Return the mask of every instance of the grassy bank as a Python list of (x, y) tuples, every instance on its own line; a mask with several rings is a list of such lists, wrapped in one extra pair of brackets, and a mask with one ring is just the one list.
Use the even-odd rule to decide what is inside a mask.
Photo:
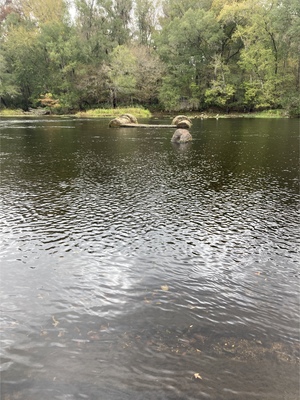
[[(79, 112), (75, 114), (75, 117), (88, 118), (114, 118), (123, 114), (132, 114), (138, 118), (148, 118), (152, 117), (169, 118), (173, 118), (174, 116), (184, 114), (191, 118), (202, 118), (200, 119), (213, 118), (221, 119), (224, 118), (287, 118), (288, 116), (285, 110), (269, 110), (260, 112), (242, 113), (232, 113), (202, 112), (190, 112), (186, 111), (169, 113), (161, 112), (152, 114), (148, 109), (133, 107), (129, 107), (127, 108), (105, 109), (94, 109), (83, 112)], [(39, 116), (39, 114), (25, 112), (21, 109), (0, 109), (0, 117), (6, 117)], [(59, 117), (74, 116), (73, 114), (61, 115), (62, 114), (57, 115), (53, 113), (51, 116)]]
[(209, 118), (223, 119), (234, 118), (251, 118), (255, 119), (264, 118), (286, 118), (288, 117), (287, 113), (283, 110), (266, 110), (266, 111), (246, 113), (228, 113), (206, 112), (189, 112), (183, 113), (183, 114), (188, 116), (193, 119), (193, 118), (197, 119), (198, 118), (204, 119)]
[(106, 109), (95, 109), (89, 110), (85, 112), (79, 112), (74, 115), (77, 117), (86, 117), (91, 118), (89, 117), (108, 118), (113, 118), (119, 116), (123, 114), (131, 114), (137, 117), (138, 118), (147, 118), (151, 117), (151, 113), (148, 109), (131, 107), (130, 108), (126, 108)]
[(21, 109), (1, 109), (0, 112), (0, 117), (8, 117), (23, 116), (25, 115), (23, 110)]
[[(77, 117), (90, 118), (94, 117), (95, 118), (113, 118), (119, 116), (123, 114), (132, 114), (138, 118), (149, 118), (152, 116), (151, 112), (147, 109), (135, 107), (130, 107), (126, 108), (106, 109), (94, 109), (83, 112), (79, 112), (74, 115)], [(21, 109), (5, 109), (0, 109), (0, 117), (10, 117), (33, 116), (44, 116), (39, 113), (34, 111), (30, 112), (25, 112)], [(70, 116), (74, 114), (71, 114), (64, 115), (52, 113), (48, 115), (59, 117), (64, 116)]]

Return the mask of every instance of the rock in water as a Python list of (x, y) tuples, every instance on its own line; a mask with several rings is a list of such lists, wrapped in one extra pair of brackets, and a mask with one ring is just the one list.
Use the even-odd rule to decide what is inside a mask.
[(130, 123), (137, 124), (138, 122), (137, 118), (133, 115), (128, 113), (127, 114), (123, 114), (119, 117), (122, 118), (126, 118), (128, 119)]
[(190, 129), (192, 125), (190, 121), (188, 120), (180, 120), (182, 121), (178, 122), (176, 126), (178, 127), (176, 128), (189, 129)]
[(192, 125), (192, 123), (191, 119), (186, 116), (182, 115), (179, 115), (175, 117), (174, 118), (172, 121), (173, 126), (174, 125), (178, 125), (178, 123), (180, 123), (182, 121), (189, 121)]
[(187, 129), (177, 129), (174, 133), (172, 137), (171, 141), (175, 143), (184, 143), (188, 142), (192, 140), (192, 137), (190, 133)]
[(109, 127), (119, 127), (125, 124), (137, 124), (138, 122), (136, 117), (131, 114), (123, 114), (120, 116), (115, 118), (109, 122)]

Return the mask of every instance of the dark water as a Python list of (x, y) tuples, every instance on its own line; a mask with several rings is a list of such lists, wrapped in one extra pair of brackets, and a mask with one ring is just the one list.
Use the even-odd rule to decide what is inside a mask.
[(299, 398), (299, 260), (297, 242), (299, 221), (298, 206), (299, 120), (196, 120), (192, 128), (193, 142), (181, 146), (170, 144), (173, 129), (107, 129), (108, 120), (47, 119), (1, 120), (1, 220), (2, 230), (1, 271), (1, 400), (72, 400), (86, 399), (121, 400), (154, 399), (295, 400)]

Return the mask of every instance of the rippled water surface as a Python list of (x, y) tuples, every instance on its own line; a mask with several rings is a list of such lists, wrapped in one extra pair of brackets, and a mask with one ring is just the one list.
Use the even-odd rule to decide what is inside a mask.
[(197, 399), (226, 400), (295, 400), (299, 398), (299, 258), (297, 253), (298, 205), (299, 120), (253, 119), (195, 120), (191, 131), (194, 141), (186, 145), (173, 145), (170, 141), (174, 129), (127, 128), (109, 129), (107, 120), (43, 119), (1, 119), (1, 223), (2, 227), (1, 268), (1, 400), (73, 400), (77, 399), (116, 400), (192, 400)]

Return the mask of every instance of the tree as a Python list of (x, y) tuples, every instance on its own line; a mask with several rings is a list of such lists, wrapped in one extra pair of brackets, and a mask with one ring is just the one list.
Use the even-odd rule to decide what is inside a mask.
[[(204, 91), (208, 86), (213, 72), (212, 63), (214, 56), (219, 49), (222, 38), (222, 31), (212, 12), (201, 9), (194, 10), (190, 8), (182, 17), (176, 17), (169, 23), (164, 25), (162, 32), (157, 38), (156, 42), (159, 53), (163, 60), (168, 66), (168, 77), (164, 79), (161, 91), (160, 99), (164, 99), (164, 104), (166, 104), (166, 93), (175, 94), (177, 99), (190, 99), (184, 107), (196, 109), (200, 107), (204, 104)], [(174, 100), (168, 99), (168, 104), (174, 104)], [(179, 104), (175, 107), (178, 108)]]
[(30, 27), (22, 24), (18, 26), (12, 26), (9, 28), (7, 37), (5, 41), (2, 45), (2, 54), (4, 55), (7, 65), (6, 72), (14, 76), (15, 81), (15, 85), (19, 87), (20, 91), (20, 100), (24, 108), (28, 108), (34, 98), (38, 98), (44, 87), (44, 83), (47, 73), (46, 62), (43, 49), (39, 46), (38, 37), (38, 32), (35, 30), (31, 30)]
[(299, 32), (295, 36), (295, 31), (299, 25), (299, 2), (292, 0), (281, 1), (277, 0), (242, 0), (238, 1), (228, 0), (224, 1), (214, 0), (213, 6), (217, 15), (218, 20), (227, 26), (233, 25), (231, 40), (243, 44), (239, 48), (236, 62), (240, 69), (237, 74), (241, 77), (239, 90), (243, 90), (243, 103), (249, 109), (278, 107), (284, 104), (285, 95), (294, 90), (297, 75), (291, 66), (293, 62), (295, 66), (299, 61)]
[(40, 25), (45, 23), (63, 21), (67, 11), (67, 6), (64, 0), (18, 0), (19, 6), (25, 19), (31, 20), (36, 22)]
[(130, 30), (129, 25), (131, 20), (132, 4), (132, 0), (112, 0), (111, 13), (109, 14), (110, 26), (110, 35), (113, 41), (115, 41), (117, 45), (121, 46), (129, 42), (130, 36)]
[(107, 55), (113, 50), (114, 44), (110, 35), (110, 13), (109, 8), (111, 7), (111, 3), (109, 0), (105, 1), (95, 0), (75, 0), (76, 12), (76, 18), (75, 23), (76, 31), (76, 35), (78, 42), (78, 46), (80, 49), (79, 60), (86, 64), (94, 64), (98, 65), (101, 61), (107, 59)]
[(116, 107), (118, 101), (125, 102), (131, 101), (134, 94), (136, 82), (136, 59), (127, 46), (124, 45), (116, 47), (112, 53), (110, 60), (108, 76), (110, 81), (109, 86), (111, 98), (111, 103), (114, 109)]
[(136, 31), (135, 33), (139, 43), (143, 45), (150, 45), (152, 40), (152, 36), (158, 24), (158, 11), (159, 6), (158, 1), (148, 0), (135, 0), (135, 9)]
[(181, 18), (190, 9), (195, 11), (201, 9), (205, 11), (209, 11), (212, 4), (212, 0), (184, 0), (186, 1), (178, 0), (164, 0), (162, 5), (163, 9), (164, 19), (169, 22), (176, 18), (176, 17)]
[(43, 49), (46, 62), (47, 74), (44, 80), (44, 87), (40, 94), (41, 95), (47, 92), (51, 92), (55, 97), (59, 99), (59, 103), (64, 110), (72, 109), (77, 107), (78, 95), (76, 92), (75, 86), (77, 67), (79, 63), (79, 51), (78, 42), (75, 34), (75, 29), (62, 22), (45, 23), (41, 28), (39, 38), (39, 46)]
[(0, 107), (2, 103), (5, 107), (9, 104), (9, 100), (12, 99), (20, 94), (19, 88), (15, 83), (15, 78), (13, 74), (14, 73), (9, 72), (6, 61), (3, 55), (1, 53), (0, 56)]
[(91, 65), (81, 64), (77, 66), (77, 73), (76, 73), (74, 90), (77, 95), (77, 104), (80, 109), (86, 108), (103, 103), (107, 103), (109, 100), (111, 91), (110, 90), (110, 83), (108, 75), (109, 71), (109, 67), (103, 64), (95, 65)]
[(131, 51), (136, 61), (135, 74), (136, 84), (135, 88), (134, 97), (139, 103), (148, 105), (152, 104), (157, 103), (158, 96), (163, 74), (165, 69), (163, 64), (160, 60), (155, 50), (147, 46), (139, 45), (131, 48)]
[(65, 110), (89, 107), (109, 101), (113, 104), (137, 102), (143, 104), (156, 104), (159, 100), (161, 107), (170, 110), (186, 109), (191, 110), (213, 107), (242, 110), (283, 107), (292, 115), (300, 115), (300, 0), (72, 0), (76, 10), (73, 19), (69, 17), (68, 0), (2, 0), (0, 8), (0, 95), (2, 103), (12, 104), (26, 108), (33, 106), (49, 92)]
[(221, 54), (216, 54), (213, 61), (214, 69), (214, 78), (210, 82), (210, 87), (205, 90), (205, 103), (209, 106), (216, 106), (226, 110), (227, 112), (229, 109), (230, 103), (232, 103), (235, 92), (235, 88), (233, 84), (230, 83), (230, 71), (228, 65), (224, 61)]

